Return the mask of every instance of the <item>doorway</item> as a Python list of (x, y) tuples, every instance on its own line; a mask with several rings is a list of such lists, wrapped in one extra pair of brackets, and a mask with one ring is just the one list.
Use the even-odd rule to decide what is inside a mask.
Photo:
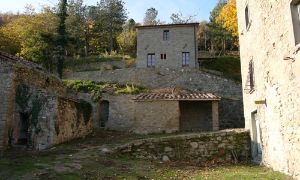
[(106, 101), (101, 101), (100, 106), (100, 123), (99, 123), (101, 128), (107, 127), (106, 126), (106, 124), (108, 120), (109, 116), (109, 101), (104, 100)]
[(262, 160), (262, 147), (261, 134), (260, 119), (259, 119), (257, 111), (256, 111), (252, 113), (252, 118), (251, 122), (252, 126), (252, 140), (251, 144), (252, 148), (251, 147), (253, 161), (256, 163), (260, 163)]
[(192, 131), (198, 132), (211, 131), (212, 129), (212, 108), (211, 102), (189, 101), (179, 101), (180, 115), (180, 131), (185, 132), (194, 132)]
[(19, 135), (17, 141), (17, 145), (24, 145), (24, 146), (28, 144), (29, 136), (29, 117), (30, 117), (28, 113), (20, 113), (20, 120), (19, 131)]

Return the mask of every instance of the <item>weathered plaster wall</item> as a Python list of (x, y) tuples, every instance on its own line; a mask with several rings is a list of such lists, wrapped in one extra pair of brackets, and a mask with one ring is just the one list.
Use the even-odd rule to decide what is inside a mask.
[[(261, 129), (261, 136), (263, 151), (263, 164), (278, 170), (294, 176), (296, 179), (300, 179), (300, 110), (299, 112), (300, 103), (299, 99), (300, 95), (300, 55), (295, 45), (293, 28), (290, 4), (291, 0), (272, 1), (268, 0), (255, 1), (253, 0), (237, 0), (239, 29), (241, 50), (241, 60), (243, 85), (247, 84), (248, 67), (249, 61), (253, 59), (254, 65), (255, 91), (250, 94), (244, 91), (244, 107), (246, 128), (251, 130), (253, 135), (251, 119), (251, 113), (257, 110), (259, 122)], [(245, 19), (245, 9), (248, 4), (250, 15), (250, 25), (247, 29)], [(266, 105), (256, 105), (254, 100), (266, 100)], [(289, 60), (284, 60), (285, 57), (295, 57), (295, 61)]]
[(179, 118), (180, 114), (179, 109), (179, 105), (178, 101), (142, 101), (140, 102), (136, 102), (135, 107), (135, 113), (132, 131), (136, 133), (144, 134), (151, 133), (160, 133), (164, 132), (169, 133), (179, 131)]
[(179, 69), (175, 70), (169, 69), (155, 69), (139, 68), (137, 69), (133, 68), (131, 69), (122, 69), (111, 71), (78, 72), (69, 74), (66, 78), (68, 79), (91, 80), (102, 82), (111, 82), (123, 84), (129, 84), (131, 83), (149, 88), (160, 88), (179, 87), (195, 91), (211, 92), (221, 97), (220, 106), (220, 129), (229, 128), (243, 128), (244, 126), (242, 94), (242, 85), (229, 79), (200, 71), (196, 69)]
[[(166, 161), (169, 160), (174, 161), (178, 160), (189, 161), (197, 161), (201, 163), (210, 161), (217, 162), (223, 162), (246, 161), (250, 159), (250, 141), (249, 132), (241, 129), (237, 129), (233, 130), (227, 130), (215, 132), (195, 134), (177, 135), (166, 137), (138, 140), (122, 146), (117, 148), (117, 152), (125, 154), (129, 154), (137, 158), (146, 159), (158, 159)], [(234, 153), (236, 157), (233, 156)]]
[[(197, 26), (192, 25), (190, 26), (185, 26), (181, 27), (175, 26), (163, 27), (157, 26), (153, 28), (139, 28), (137, 32), (137, 57), (136, 64), (137, 68), (147, 68), (147, 53), (155, 53), (156, 61), (156, 67), (174, 68), (178, 68), (182, 67), (182, 52), (190, 52), (190, 60), (189, 67), (193, 68), (198, 67), (197, 58), (197, 45), (196, 40), (197, 30)], [(167, 42), (163, 40), (163, 30), (169, 30), (170, 38)], [(166, 60), (161, 60), (160, 54), (166, 54)]]

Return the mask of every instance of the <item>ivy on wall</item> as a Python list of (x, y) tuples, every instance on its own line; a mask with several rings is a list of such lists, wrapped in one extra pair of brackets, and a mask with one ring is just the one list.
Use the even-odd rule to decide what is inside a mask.
[[(29, 126), (28, 133), (29, 138), (28, 139), (29, 141), (27, 145), (32, 148), (33, 144), (31, 137), (32, 133), (38, 134), (41, 130), (40, 126), (38, 128), (39, 115), (45, 103), (45, 99), (43, 96), (36, 93), (30, 89), (30, 87), (24, 84), (19, 84), (16, 90), (16, 94), (15, 101), (19, 108), (19, 112), (21, 113), (25, 113), (29, 116), (28, 122)], [(12, 143), (12, 133), (9, 133), (9, 142)]]

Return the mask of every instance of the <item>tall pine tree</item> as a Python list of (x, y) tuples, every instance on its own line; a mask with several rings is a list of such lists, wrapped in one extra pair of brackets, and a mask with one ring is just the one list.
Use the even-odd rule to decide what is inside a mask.
[(65, 51), (67, 43), (67, 37), (66, 26), (65, 22), (67, 17), (67, 0), (61, 0), (60, 2), (58, 14), (59, 19), (58, 30), (57, 28), (58, 33), (57, 44), (57, 71), (60, 78), (62, 78), (63, 70), (65, 55)]

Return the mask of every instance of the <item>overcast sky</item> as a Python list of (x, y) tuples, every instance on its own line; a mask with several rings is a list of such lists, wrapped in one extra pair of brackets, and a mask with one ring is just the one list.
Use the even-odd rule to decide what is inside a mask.
[[(213, 9), (218, 0), (123, 0), (128, 13), (128, 17), (133, 19), (138, 22), (142, 22), (146, 9), (153, 7), (158, 10), (159, 16), (158, 18), (163, 21), (168, 22), (170, 21), (170, 16), (172, 13), (181, 12), (185, 16), (196, 15), (195, 20), (197, 21), (208, 20), (210, 11)], [(6, 12), (10, 11), (15, 12), (23, 12), (25, 4), (32, 4), (37, 10), (44, 5), (48, 5), (52, 6), (58, 3), (58, 0), (0, 0), (0, 12)], [(95, 5), (98, 0), (84, 0), (84, 3), (88, 5)]]

